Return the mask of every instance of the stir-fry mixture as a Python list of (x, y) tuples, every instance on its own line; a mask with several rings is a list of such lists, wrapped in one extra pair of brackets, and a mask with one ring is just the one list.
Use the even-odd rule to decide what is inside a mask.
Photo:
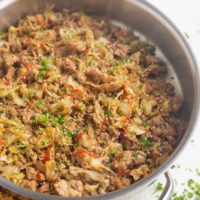
[(0, 174), (8, 180), (34, 191), (71, 197), (80, 197), (103, 194), (123, 188), (145, 177), (163, 163), (172, 152), (176, 144), (177, 126), (179, 122), (177, 112), (182, 104), (181, 98), (175, 95), (173, 84), (165, 81), (167, 69), (164, 63), (155, 56), (155, 47), (135, 36), (133, 32), (126, 27), (117, 27), (104, 20), (93, 19), (81, 12), (54, 12), (49, 9), (43, 13), (29, 16), (19, 21), (18, 25), (9, 27), (8, 32), (0, 35), (1, 40), (0, 49)]

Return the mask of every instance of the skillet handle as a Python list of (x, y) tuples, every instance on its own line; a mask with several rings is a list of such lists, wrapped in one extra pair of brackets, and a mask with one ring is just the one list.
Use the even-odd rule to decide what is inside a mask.
[(158, 200), (170, 200), (173, 194), (174, 190), (174, 182), (171, 175), (169, 171), (167, 171), (166, 173), (165, 171), (166, 184), (162, 193), (161, 194), (161, 195)]

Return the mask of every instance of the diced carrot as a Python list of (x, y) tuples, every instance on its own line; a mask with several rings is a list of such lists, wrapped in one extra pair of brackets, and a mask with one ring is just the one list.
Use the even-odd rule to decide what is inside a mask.
[(46, 42), (42, 42), (41, 44), (40, 42), (40, 47), (44, 49), (46, 45)]
[(30, 63), (27, 65), (27, 69), (28, 67), (29, 69), (33, 67), (33, 65), (34, 64)]
[(81, 130), (77, 136), (76, 137), (77, 142), (78, 141), (82, 138), (85, 133), (82, 131)]
[(48, 147), (45, 153), (44, 157), (44, 161), (49, 161), (51, 158), (51, 147)]
[(6, 85), (10, 85), (11, 83), (11, 81), (7, 79), (5, 79), (4, 82)]
[(42, 29), (44, 29), (46, 25), (45, 22), (46, 21), (37, 20), (38, 23)]
[(77, 109), (80, 109), (81, 108), (81, 104), (79, 103), (77, 103), (73, 106)]
[(125, 118), (124, 122), (124, 126), (127, 127), (129, 125), (130, 121), (130, 119), (129, 118)]
[(36, 174), (36, 180), (40, 181), (42, 177), (42, 174), (38, 171)]
[(73, 85), (69, 84), (67, 84), (67, 87), (73, 90), (76, 94), (77, 95), (83, 97), (87, 96), (86, 95), (86, 94), (83, 90), (75, 88)]
[(76, 156), (81, 157), (90, 156), (96, 158), (96, 156), (94, 154), (87, 151), (83, 149), (78, 149), (75, 153)]
[(69, 96), (74, 100), (76, 100), (77, 99), (77, 95), (75, 94), (68, 94), (68, 96)]
[(69, 84), (67, 84), (67, 87), (72, 88), (70, 89), (75, 89), (73, 85)]
[(120, 152), (116, 153), (114, 160), (115, 158), (115, 161), (120, 161), (120, 160), (122, 156)]
[(5, 140), (0, 139), (0, 145), (5, 145)]
[(100, 128), (100, 132), (102, 132), (106, 127), (107, 122), (107, 118), (104, 118), (104, 119)]
[(54, 145), (55, 143), (54, 138), (51, 138), (51, 145)]

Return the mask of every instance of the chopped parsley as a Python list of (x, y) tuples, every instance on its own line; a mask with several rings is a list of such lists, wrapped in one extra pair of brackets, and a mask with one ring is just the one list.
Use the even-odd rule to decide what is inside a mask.
[(48, 147), (49, 146), (51, 142), (50, 138), (48, 138), (44, 140), (43, 143), (45, 147)]
[(22, 148), (24, 149), (21, 149), (21, 153), (24, 155), (28, 153), (27, 152), (26, 148)]
[(27, 146), (22, 142), (18, 142), (17, 146), (20, 148), (25, 148)]
[(126, 57), (125, 59), (119, 60), (112, 64), (112, 67), (119, 66), (126, 64), (128, 61), (128, 59)]
[(76, 132), (72, 131), (67, 130), (69, 129), (63, 129), (63, 131), (61, 132), (64, 137), (73, 138), (76, 134)]
[(49, 122), (50, 114), (48, 113), (44, 114), (39, 114), (34, 116), (32, 120), (33, 125), (34, 124), (38, 124), (43, 126), (47, 126)]
[(112, 151), (111, 154), (112, 157), (114, 158), (116, 154), (116, 152), (114, 151)]
[(70, 33), (72, 34), (68, 34), (64, 36), (64, 41), (66, 42), (70, 42), (77, 38), (76, 34), (74, 33)]
[(94, 61), (88, 61), (87, 63), (86, 61), (86, 66), (94, 66), (96, 62)]
[(171, 199), (172, 200), (186, 200), (194, 198), (195, 199), (200, 199), (200, 183), (196, 182), (192, 179), (189, 179), (187, 182), (187, 184), (188, 188), (185, 188), (179, 197), (177, 193), (174, 193)]
[(46, 71), (42, 70), (40, 72), (39, 70), (38, 77), (38, 78), (43, 79), (44, 79), (45, 75), (46, 75)]
[(48, 58), (44, 58), (40, 60), (39, 63), (42, 67), (38, 74), (38, 78), (43, 79), (44, 79), (45, 76), (47, 71), (49, 70), (51, 65), (50, 64), (50, 60)]
[(135, 151), (137, 151), (141, 149), (139, 146), (134, 146), (131, 148)]
[(5, 33), (0, 31), (0, 37), (4, 37), (6, 34)]
[(121, 157), (120, 161), (122, 162), (127, 160), (127, 158), (123, 156), (124, 157)]
[(131, 40), (129, 39), (125, 40), (122, 40), (121, 43), (126, 45), (130, 44)]
[(49, 70), (50, 66), (50, 60), (48, 58), (44, 58), (40, 60), (39, 63), (43, 68), (43, 70), (47, 70), (45, 71)]
[(100, 41), (102, 42), (99, 42), (99, 46), (100, 48), (104, 48), (105, 46), (104, 42)]
[(41, 29), (39, 32), (39, 39), (41, 40), (45, 40), (47, 38), (47, 34), (46, 34), (44, 29)]
[(147, 128), (149, 126), (147, 122), (145, 122), (147, 121), (143, 122), (143, 127)]
[(40, 105), (41, 104), (41, 100), (35, 100), (33, 104), (34, 107), (36, 107)]
[(132, 156), (132, 157), (137, 158), (138, 158), (139, 154), (138, 153), (134, 153)]
[(64, 122), (64, 117), (60, 115), (55, 116), (47, 112), (48, 113), (43, 114), (39, 114), (34, 116), (32, 120), (32, 123), (37, 124), (44, 126), (48, 126), (46, 125), (51, 124), (53, 126), (59, 125), (60, 123), (60, 125), (64, 124), (65, 120)]
[(146, 148), (150, 147), (151, 145), (151, 143), (147, 137), (143, 137), (141, 141), (142, 145)]
[(195, 181), (193, 179), (189, 179), (188, 182), (188, 187), (193, 190), (196, 189), (194, 187)]
[(28, 95), (28, 99), (31, 99), (35, 97), (35, 93), (33, 92), (29, 92)]
[(24, 155), (27, 153), (26, 148), (26, 144), (24, 144), (24, 143), (20, 141), (20, 142), (17, 143), (17, 146), (21, 149), (21, 153)]
[(196, 168), (195, 170), (197, 175), (200, 176), (200, 169)]
[(184, 32), (185, 35), (188, 40), (190, 38), (188, 33), (186, 32)]
[(156, 192), (164, 190), (163, 189), (163, 184), (160, 182), (157, 183)]
[(65, 120), (64, 122), (64, 117), (59, 115), (58, 116), (52, 117), (51, 120), (52, 125), (54, 126), (58, 124), (64, 124)]

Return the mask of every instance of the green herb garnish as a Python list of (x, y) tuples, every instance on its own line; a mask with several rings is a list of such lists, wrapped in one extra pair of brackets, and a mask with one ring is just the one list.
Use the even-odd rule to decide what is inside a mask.
[(200, 176), (200, 169), (196, 168), (195, 170), (197, 175)]
[(147, 148), (151, 146), (151, 143), (147, 137), (143, 137), (141, 141), (142, 145)]
[(112, 151), (111, 154), (112, 157), (114, 158), (116, 154), (116, 152), (114, 151)]
[(122, 162), (127, 160), (127, 158), (123, 156), (120, 160)]
[(163, 184), (159, 182), (158, 183), (156, 188), (156, 192), (164, 190), (163, 189)]
[(0, 38), (2, 38), (6, 36), (6, 34), (5, 33), (0, 31)]
[(45, 30), (44, 29), (40, 29), (39, 36), (40, 41), (41, 40), (45, 40), (47, 37), (46, 33), (45, 35)]
[(32, 120), (33, 125), (34, 124), (38, 124), (43, 126), (47, 126), (49, 122), (50, 114), (48, 113), (44, 114), (39, 114), (34, 116)]
[(76, 134), (76, 132), (70, 131), (67, 129), (65, 129), (61, 132), (64, 137), (73, 138)]
[(74, 38), (75, 40), (77, 36), (75, 35), (77, 34), (72, 33), (64, 36), (64, 41), (66, 42), (70, 42), (74, 40)]
[(22, 148), (24, 149), (21, 149), (21, 153), (24, 155), (28, 153), (27, 152), (26, 148)]
[(48, 58), (44, 58), (40, 60), (39, 63), (42, 67), (38, 74), (38, 76), (40, 79), (44, 79), (45, 76), (47, 71), (49, 70), (51, 65), (50, 64), (50, 60)]
[(134, 153), (132, 156), (132, 157), (137, 158), (138, 158), (139, 154), (138, 153)]
[(188, 182), (188, 187), (193, 190), (195, 189), (194, 185), (195, 183), (196, 182), (192, 179), (189, 179)]
[(46, 75), (46, 71), (42, 70), (40, 72), (39, 70), (38, 77), (38, 78), (43, 79), (44, 79), (45, 75)]
[(143, 127), (147, 128), (149, 126), (147, 122), (145, 122), (147, 121), (143, 122)]
[(139, 146), (134, 146), (131, 148), (135, 151), (137, 151), (141, 149)]
[(44, 58), (40, 60), (39, 63), (43, 68), (42, 69), (46, 71), (49, 70), (50, 66), (50, 60), (48, 58)]
[(45, 147), (48, 147), (49, 146), (51, 142), (50, 138), (48, 138), (44, 140), (43, 143)]
[(106, 107), (108, 106), (104, 107), (104, 111), (106, 116), (111, 117), (112, 114), (111, 113), (108, 107)]
[(41, 100), (35, 100), (33, 104), (34, 107), (36, 107), (40, 105), (41, 104)]
[(184, 32), (185, 35), (188, 40), (190, 38), (188, 33), (186, 32)]
[(112, 67), (119, 66), (126, 64), (128, 61), (128, 59), (126, 57), (125, 59), (119, 60), (112, 64)]
[(18, 142), (17, 146), (21, 148), (25, 148), (27, 146), (22, 142)]
[(58, 116), (52, 117), (51, 120), (52, 125), (54, 126), (58, 124), (62, 124), (66, 121), (64, 121), (64, 117), (59, 115)]
[(28, 95), (28, 99), (31, 99), (35, 97), (35, 93), (33, 92), (29, 92)]
[(96, 62), (94, 61), (88, 61), (87, 63), (86, 61), (86, 66), (91, 66), (95, 65)]

